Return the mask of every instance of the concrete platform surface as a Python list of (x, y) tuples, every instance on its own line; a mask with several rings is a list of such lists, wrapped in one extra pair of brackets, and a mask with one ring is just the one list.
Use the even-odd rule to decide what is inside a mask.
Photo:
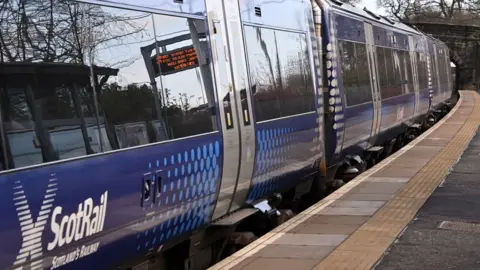
[(437, 188), (422, 207), (413, 221), (391, 247), (389, 251), (375, 269), (379, 270), (400, 269), (480, 269), (480, 140), (480, 134), (478, 130), (468, 147), (468, 151), (463, 154), (460, 160), (454, 167), (443, 183)]

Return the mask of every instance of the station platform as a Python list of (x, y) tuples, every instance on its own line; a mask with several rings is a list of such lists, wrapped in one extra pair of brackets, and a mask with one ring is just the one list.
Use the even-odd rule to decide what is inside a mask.
[(480, 95), (473, 91), (460, 91), (460, 99), (448, 115), (413, 141), (372, 168), (358, 176), (330, 195), (234, 254), (211, 267), (210, 270), (242, 269), (251, 270), (364, 269), (438, 269), (451, 268), (480, 269), (480, 257), (475, 249), (480, 243), (480, 233), (472, 236), (472, 232), (480, 232), (480, 211), (480, 160), (480, 134), (474, 136), (480, 123)]

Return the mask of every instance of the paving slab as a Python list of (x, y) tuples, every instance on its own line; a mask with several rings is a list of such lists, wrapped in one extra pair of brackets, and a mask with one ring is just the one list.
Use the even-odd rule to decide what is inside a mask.
[(304, 223), (313, 224), (321, 224), (342, 225), (360, 225), (366, 222), (370, 217), (371, 216), (363, 216), (359, 215), (355, 216), (333, 215), (314, 215), (309, 219), (304, 222)]
[(374, 174), (374, 176), (379, 177), (412, 177), (416, 174), (417, 174), (420, 169), (421, 168), (402, 168), (388, 167), (384, 169), (383, 169), (378, 172)]
[(335, 202), (330, 205), (332, 207), (351, 208), (377, 208), (377, 209), (384, 205), (386, 203), (383, 201), (372, 201), (352, 200), (340, 200)]
[(272, 269), (279, 270), (309, 270), (317, 264), (319, 260), (317, 259), (303, 259), (305, 258), (298, 259), (276, 258), (257, 258), (242, 268), (240, 269), (247, 270)]
[(285, 234), (272, 243), (278, 245), (296, 245), (319, 246), (336, 246), (346, 239), (349, 235), (335, 234), (323, 234), (319, 235), (305, 234)]
[(347, 235), (351, 234), (357, 230), (361, 225), (355, 225), (333, 224), (299, 224), (298, 226), (289, 231), (289, 233), (312, 234), (334, 234)]
[(378, 207), (361, 208), (347, 207), (328, 207), (321, 211), (321, 214), (326, 215), (346, 215), (359, 216), (372, 215), (380, 208)]
[(349, 192), (350, 193), (367, 193), (372, 194), (370, 193), (387, 194), (394, 194), (400, 190), (404, 185), (404, 183), (393, 183), (371, 182), (365, 182), (360, 184)]
[(340, 200), (344, 199), (345, 200), (362, 200), (367, 201), (365, 200), (376, 201), (388, 201), (394, 198), (396, 194), (388, 194), (370, 193), (347, 193), (347, 194), (343, 196)]
[(301, 258), (317, 260), (319, 261), (329, 254), (334, 248), (334, 246), (317, 246), (295, 245), (266, 245), (268, 246), (260, 250), (260, 251), (254, 255), (258, 257), (271, 258), (286, 258), (290, 259)]

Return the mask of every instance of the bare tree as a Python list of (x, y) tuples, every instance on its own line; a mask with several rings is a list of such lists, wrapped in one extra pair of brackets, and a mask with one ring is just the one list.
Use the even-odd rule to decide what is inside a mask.
[(56, 0), (38, 0), (34, 1), (22, 0), (10, 0), (8, 1), (0, 1), (0, 62), (56, 62), (84, 64), (86, 60), (86, 50), (89, 44), (97, 47), (114, 39), (119, 40), (123, 37), (140, 33), (145, 28), (135, 24), (136, 19), (129, 16), (120, 16), (106, 12), (99, 6), (68, 1)]
[(399, 20), (409, 22), (421, 21), (440, 22), (448, 22), (460, 24), (464, 22), (470, 24), (479, 18), (480, 12), (480, 2), (477, 0), (401, 0), (377, 0), (377, 5), (384, 8), (389, 15), (398, 19)]

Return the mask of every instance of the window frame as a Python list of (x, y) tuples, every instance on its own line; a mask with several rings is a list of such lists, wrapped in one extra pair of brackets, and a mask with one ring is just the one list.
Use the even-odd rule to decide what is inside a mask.
[[(368, 68), (370, 93), (370, 97), (371, 101), (364, 102), (355, 104), (352, 105), (348, 103), (347, 94), (347, 92), (344, 85), (344, 80), (342, 67), (341, 60), (341, 56), (340, 53), (336, 60), (340, 61), (337, 65), (342, 75), (342, 89), (343, 93), (342, 97), (345, 102), (345, 106), (346, 108), (350, 108), (367, 104), (372, 103), (373, 103), (373, 97), (371, 79), (371, 71), (370, 67)], [(364, 46), (366, 48), (367, 44), (362, 42), (349, 40), (345, 39), (337, 39), (337, 48), (339, 52), (340, 50), (341, 42), (348, 42), (353, 44), (354, 46), (355, 59), (357, 55), (355, 43), (356, 44), (360, 44)], [(357, 84), (359, 81), (358, 76), (359, 78), (358, 68), (355, 60), (355, 72), (357, 76)], [(367, 67), (368, 65), (368, 52), (366, 49), (367, 60)]]
[(407, 83), (408, 88), (409, 92), (405, 94), (408, 94), (415, 93), (415, 86), (414, 77), (413, 60), (411, 54), (409, 50), (403, 52), (406, 58), (406, 72), (408, 73), (409, 79)]
[[(245, 47), (245, 55), (248, 85), (251, 97), (251, 101), (252, 111), (254, 114), (255, 123), (259, 124), (279, 120), (306, 115), (312, 114), (316, 113), (315, 104), (316, 104), (314, 97), (318, 95), (315, 88), (315, 74), (311, 59), (312, 57), (312, 48), (308, 44), (308, 38), (310, 37), (310, 33), (307, 31), (303, 31), (296, 29), (285, 28), (281, 27), (277, 27), (248, 22), (242, 22), (241, 27), (243, 35)], [(290, 33), (297, 34), (304, 37), (306, 41), (305, 46), (307, 48), (308, 56), (308, 62), (304, 63), (308, 65), (308, 69), (310, 73), (311, 80), (304, 80), (306, 81), (310, 81), (311, 85), (312, 93), (312, 97), (311, 101), (313, 106), (312, 110), (300, 113), (262, 120), (258, 120), (257, 109), (257, 104), (255, 96), (252, 91), (253, 82), (252, 73), (250, 62), (251, 58), (249, 51), (249, 46), (247, 41), (246, 30), (245, 32), (246, 27), (263, 29), (282, 32), (285, 33)], [(305, 88), (309, 88), (306, 83)], [(301, 40), (299, 44), (303, 43)], [(281, 113), (281, 110), (278, 111)]]

